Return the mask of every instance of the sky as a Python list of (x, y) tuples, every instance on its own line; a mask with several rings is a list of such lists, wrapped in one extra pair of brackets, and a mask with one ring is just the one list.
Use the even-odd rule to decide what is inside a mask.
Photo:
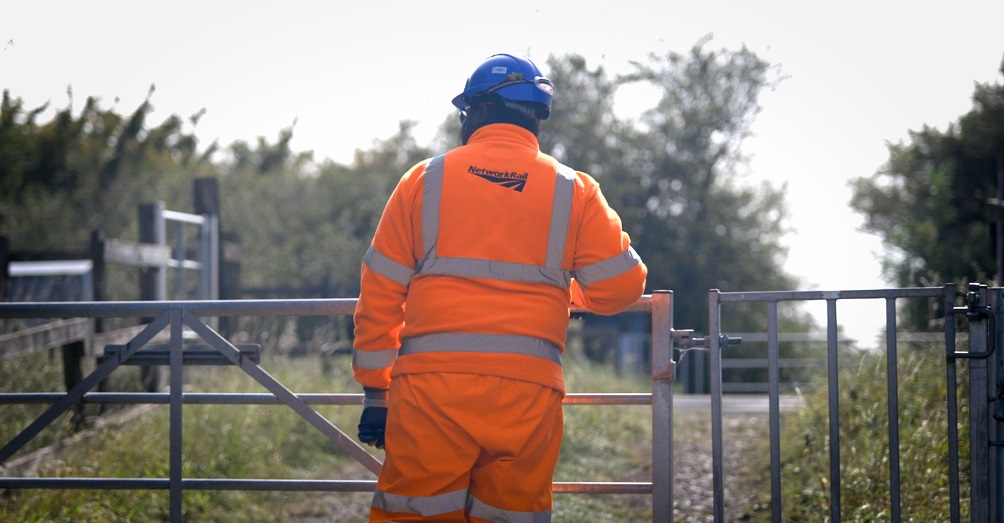
[[(4, 0), (0, 15), (0, 86), (29, 107), (80, 108), (89, 95), (125, 115), (136, 109), (154, 85), (152, 124), (176, 114), (184, 118), (206, 110), (194, 130), (202, 145), (265, 138), (274, 142), (282, 129), (293, 127), (292, 149), (313, 152), (316, 158), (349, 163), (354, 153), (396, 133), (400, 120), (415, 120), (419, 143), (429, 143), (473, 69), (486, 57), (499, 51), (527, 55), (544, 68), (548, 56), (582, 55), (590, 66), (602, 66), (611, 74), (630, 71), (630, 61), (644, 61), (650, 53), (685, 52), (709, 35), (708, 49), (749, 49), (778, 68), (783, 79), (774, 90), (761, 94), (761, 110), (743, 147), (749, 157), (748, 178), (787, 186), (786, 201), (790, 214), (786, 270), (801, 280), (799, 290), (877, 289), (890, 286), (881, 278), (878, 256), (885, 251), (880, 238), (859, 231), (864, 218), (851, 210), (849, 179), (872, 176), (888, 158), (888, 144), (908, 140), (908, 131), (928, 126), (944, 130), (970, 109), (974, 84), (1001, 82), (999, 70), (1004, 54), (1004, 3), (998, 0), (813, 2), (773, 0), (634, 1), (602, 2), (521, 0), (499, 3), (370, 0), (366, 2), (183, 0), (169, 2)], [(838, 319), (849, 335), (868, 345), (884, 323), (883, 302), (838, 304)], [(617, 111), (629, 117), (648, 104), (643, 93), (626, 91), (617, 98)], [(825, 319), (824, 303), (809, 311)]]

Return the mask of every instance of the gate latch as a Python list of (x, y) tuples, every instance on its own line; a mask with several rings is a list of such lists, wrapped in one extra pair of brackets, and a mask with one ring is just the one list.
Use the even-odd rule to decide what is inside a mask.
[(965, 310), (966, 315), (969, 321), (980, 321), (983, 317), (992, 318), (992, 311), (990, 305), (981, 305), (981, 296), (978, 290), (979, 286), (975, 285), (970, 285), (970, 290), (966, 296), (966, 302), (967, 306)]
[(976, 284), (969, 284), (969, 291), (966, 295), (966, 307), (952, 307), (951, 313), (963, 313), (970, 322), (988, 321), (986, 341), (987, 350), (979, 352), (956, 352), (948, 356), (966, 359), (978, 359), (987, 358), (994, 352), (996, 343), (995, 328), (995, 316), (991, 306), (982, 304), (982, 291), (986, 289), (986, 285)]
[[(697, 347), (710, 348), (713, 337), (709, 336), (703, 337), (692, 337), (692, 330), (690, 336), (682, 336), (678, 338), (678, 343), (681, 348), (693, 348)], [(722, 348), (731, 345), (737, 345), (742, 343), (742, 337), (732, 337), (723, 334), (719, 336), (719, 343)]]

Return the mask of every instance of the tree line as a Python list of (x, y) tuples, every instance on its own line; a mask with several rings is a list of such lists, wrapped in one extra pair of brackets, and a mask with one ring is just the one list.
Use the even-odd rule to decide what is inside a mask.
[[(963, 291), (971, 281), (1001, 286), (1001, 229), (1004, 217), (999, 205), (1004, 192), (1004, 65), (1002, 61), (996, 83), (975, 84), (971, 110), (942, 130), (926, 125), (921, 130), (911, 130), (906, 141), (888, 145), (889, 160), (872, 175), (853, 180), (851, 207), (865, 216), (864, 229), (881, 237), (887, 247), (881, 256), (884, 278), (896, 287), (935, 286), (955, 282)], [(930, 308), (917, 302), (903, 319), (922, 328), (932, 316)], [(941, 317), (944, 312), (939, 310), (934, 317)]]
[[(401, 121), (398, 132), (357, 153), (348, 165), (290, 149), (294, 128), (280, 129), (274, 138), (203, 145), (197, 135), (202, 112), (186, 117), (173, 115), (159, 123), (149, 122), (156, 91), (151, 87), (146, 100), (128, 115), (102, 106), (99, 98), (89, 96), (78, 111), (69, 91), (69, 102), (46, 121), (39, 121), (49, 106), (29, 107), (5, 89), (0, 107), (0, 234), (8, 236), (14, 249), (57, 249), (86, 244), (92, 229), (114, 238), (135, 239), (137, 202), (164, 201), (169, 209), (189, 209), (193, 179), (208, 176), (219, 179), (224, 232), (239, 236), (243, 251), (242, 284), (249, 287), (326, 287), (336, 297), (354, 297), (358, 291), (359, 265), (385, 202), (401, 174), (416, 163), (458, 144), (459, 125), (454, 114), (446, 114), (433, 144), (418, 144), (413, 134), (414, 122)], [(705, 37), (685, 53), (665, 52), (632, 63), (632, 73), (614, 76), (577, 55), (548, 57), (547, 70), (560, 91), (540, 134), (541, 149), (598, 179), (651, 271), (647, 290), (672, 289), (677, 303), (675, 324), (682, 329), (707, 325), (706, 294), (710, 287), (733, 291), (794, 289), (800, 281), (784, 269), (786, 251), (782, 242), (788, 219), (783, 185), (746, 183), (739, 168), (746, 161), (739, 149), (760, 109), (759, 94), (780, 82), (779, 70), (749, 50), (711, 49)], [(1002, 87), (978, 85), (973, 111), (945, 133), (927, 129), (912, 134), (913, 142), (890, 146), (890, 163), (873, 176), (857, 179), (853, 206), (868, 217), (867, 229), (885, 237), (892, 248), (885, 259), (890, 282), (902, 286), (964, 278), (978, 279), (994, 273), (983, 199), (993, 194), (1004, 137)], [(660, 94), (655, 103), (636, 117), (617, 116), (613, 104), (619, 88), (639, 83), (655, 87)], [(732, 329), (763, 328), (752, 314)]]

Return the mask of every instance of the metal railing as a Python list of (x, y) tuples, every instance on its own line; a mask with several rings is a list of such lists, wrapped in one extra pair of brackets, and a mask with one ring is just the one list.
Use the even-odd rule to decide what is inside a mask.
[[(958, 408), (956, 393), (956, 359), (967, 359), (970, 363), (970, 398), (989, 398), (989, 402), (970, 400), (970, 477), (971, 521), (1004, 522), (1004, 450), (1004, 351), (994, 351), (993, 344), (1004, 341), (1004, 297), (1000, 288), (987, 292), (986, 287), (971, 286), (966, 307), (954, 307), (955, 287), (950, 284), (943, 287), (839, 291), (726, 292), (709, 290), (709, 318), (714, 518), (716, 523), (725, 521), (723, 417), (722, 412), (722, 352), (732, 340), (722, 329), (722, 305), (743, 302), (765, 304), (768, 328), (767, 337), (771, 521), (782, 522), (781, 451), (779, 364), (778, 303), (794, 301), (826, 301), (826, 326), (827, 337), (826, 380), (828, 404), (829, 488), (830, 507), (827, 521), (841, 522), (841, 448), (837, 302), (841, 300), (885, 300), (885, 341), (888, 432), (888, 513), (890, 522), (901, 521), (900, 409), (898, 367), (897, 300), (915, 298), (942, 300), (940, 305), (945, 314), (944, 340), (947, 379), (948, 449), (950, 520), (961, 521), (959, 479)], [(960, 314), (970, 321), (969, 351), (957, 352), (955, 321)], [(990, 416), (991, 403), (997, 411)]]
[[(83, 489), (143, 489), (168, 490), (170, 521), (181, 522), (183, 493), (187, 490), (277, 490), (350, 492), (374, 490), (376, 480), (315, 480), (238, 478), (216, 479), (183, 477), (182, 416), (184, 404), (285, 404), (374, 474), (378, 474), (382, 463), (312, 407), (316, 405), (362, 405), (362, 394), (295, 394), (259, 365), (253, 347), (235, 345), (224, 338), (202, 319), (224, 316), (320, 316), (351, 315), (355, 307), (355, 299), (318, 299), (314, 300), (267, 300), (35, 303), (0, 303), (0, 318), (154, 318), (134, 338), (102, 359), (93, 372), (65, 393), (37, 393), (25, 392), (0, 394), (0, 404), (31, 403), (50, 405), (38, 418), (0, 448), (0, 464), (5, 463), (62, 414), (80, 403), (144, 403), (169, 405), (169, 478), (100, 478), (0, 477), (0, 488)], [(555, 493), (651, 494), (654, 522), (665, 522), (673, 519), (672, 426), (674, 363), (673, 359), (672, 292), (664, 291), (644, 296), (628, 310), (650, 312), (652, 319), (652, 393), (567, 394), (565, 405), (650, 405), (652, 409), (652, 480), (648, 482), (554, 482)], [(192, 362), (184, 330), (194, 332), (216, 355), (218, 362), (237, 366), (267, 390), (266, 394), (184, 393), (182, 387), (186, 359)], [(167, 350), (158, 355), (171, 370), (168, 392), (116, 393), (91, 391), (117, 367), (137, 361), (144, 348), (164, 331), (168, 331)], [(200, 361), (213, 357), (202, 354)]]

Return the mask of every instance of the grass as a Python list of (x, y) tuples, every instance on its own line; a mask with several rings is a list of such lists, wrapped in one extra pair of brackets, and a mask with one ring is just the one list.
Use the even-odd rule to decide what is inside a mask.
[[(328, 440), (287, 408), (276, 406), (234, 406), (186, 405), (184, 409), (184, 476), (204, 478), (326, 478), (348, 467), (349, 459), (335, 453)], [(168, 477), (168, 406), (155, 406), (149, 414), (115, 430), (108, 431), (68, 450), (60, 460), (47, 463), (37, 475), (57, 477)], [(149, 521), (166, 520), (168, 511), (167, 491), (23, 490), (6, 492), (0, 503), (0, 521)], [(297, 495), (284, 493), (226, 491), (195, 491), (184, 494), (185, 521), (281, 521), (295, 507)], [(241, 392), (263, 392), (262, 388), (234, 368), (205, 367), (187, 371), (186, 391)], [(305, 386), (299, 392), (316, 392), (324, 379), (314, 358), (287, 360), (283, 365), (276, 365), (277, 377), (292, 387)], [(345, 427), (351, 417), (350, 413), (324, 412), (335, 423)], [(345, 376), (332, 376), (332, 388), (344, 389)]]
[[(184, 477), (202, 478), (374, 479), (372, 475), (285, 406), (184, 405)], [(646, 481), (650, 479), (651, 415), (648, 406), (621, 407), (577, 405), (566, 407), (565, 439), (555, 479), (559, 481)], [(168, 406), (158, 404), (146, 415), (67, 450), (58, 460), (48, 462), (37, 472), (40, 477), (133, 477), (168, 478)], [(168, 519), (168, 492), (156, 490), (55, 490), (25, 489), (0, 492), (0, 521), (40, 522), (121, 521), (162, 521)], [(347, 521), (364, 521), (370, 493), (186, 491), (183, 502), (185, 521), (241, 522), (248, 521), (305, 521), (341, 513)], [(351, 379), (348, 356), (266, 356), (262, 367), (296, 393), (360, 391)], [(651, 497), (643, 495), (596, 495), (558, 494), (555, 501), (554, 521), (591, 521), (632, 522), (651, 521)], [(581, 357), (569, 356), (565, 365), (570, 392), (643, 392), (651, 390), (647, 377), (618, 377), (609, 366), (593, 364)], [(222, 367), (186, 367), (186, 392), (264, 392), (263, 388), (237, 369)], [(318, 411), (353, 437), (359, 407), (323, 406)], [(46, 442), (65, 435), (67, 431), (50, 426)], [(5, 436), (9, 438), (16, 423), (4, 413)], [(115, 372), (127, 372), (136, 369), (122, 368)], [(49, 377), (58, 383), (58, 375)]]
[[(555, 481), (651, 481), (651, 408), (647, 406), (620, 406), (572, 405), (565, 407), (565, 427), (560, 458), (555, 473)], [(629, 522), (652, 522), (651, 496), (600, 494), (594, 495), (560, 494), (555, 497), (553, 514), (554, 521)], [(600, 392), (651, 392), (650, 380), (635, 377), (619, 376), (611, 370), (612, 366), (592, 363), (585, 358), (573, 355), (565, 360), (566, 383), (569, 392), (587, 393)]]
[[(902, 521), (949, 521), (949, 506), (946, 390), (943, 347), (914, 347), (901, 352), (898, 363), (901, 500)], [(885, 354), (861, 353), (852, 358), (853, 364), (841, 369), (839, 381), (840, 489), (842, 521), (888, 521), (891, 509), (889, 425)], [(786, 418), (782, 427), (782, 513), (785, 521), (829, 521), (830, 507), (830, 484), (827, 386), (819, 382), (806, 396), (806, 408), (797, 415)], [(969, 411), (963, 403), (960, 407), (960, 456), (968, 456), (966, 425)], [(968, 467), (963, 459), (962, 493), (968, 490), (965, 474)], [(968, 514), (967, 499), (962, 499), (962, 514)], [(769, 521), (768, 513), (754, 519)], [(960, 364), (960, 383), (964, 381)]]
[[(64, 392), (62, 360), (57, 349), (28, 354), (14, 358), (0, 360), (0, 392)], [(44, 431), (26, 445), (25, 450), (29, 451), (48, 446), (64, 439), (87, 427), (88, 416), (99, 413), (100, 406), (88, 405), (81, 410), (79, 415), (69, 412), (62, 415)], [(0, 437), (5, 442), (13, 437), (48, 408), (47, 404), (0, 405)], [(141, 390), (138, 368), (126, 368), (108, 379), (110, 390), (125, 391)], [(94, 370), (95, 362), (91, 359), (85, 359), (82, 370), (85, 376)]]
[[(234, 406), (186, 405), (184, 409), (184, 477), (226, 478), (374, 479), (372, 475), (285, 406)], [(946, 387), (943, 356), (938, 348), (916, 347), (899, 352), (901, 498), (903, 521), (943, 521), (948, 519)], [(889, 462), (885, 356), (874, 352), (846, 356), (840, 372), (841, 514), (844, 521), (889, 520)], [(645, 406), (568, 405), (565, 409), (565, 435), (555, 481), (648, 481), (651, 477), (651, 410)], [(784, 521), (823, 521), (828, 519), (830, 498), (827, 392), (824, 380), (805, 389), (805, 410), (782, 416), (782, 505)], [(56, 477), (168, 477), (168, 407), (155, 405), (148, 414), (68, 450), (63, 456), (42, 466), (37, 475)], [(184, 494), (184, 521), (242, 522), (247, 521), (364, 521), (370, 493), (191, 491)], [(93, 521), (162, 521), (168, 519), (167, 491), (27, 490), (0, 492), (0, 521), (46, 522)], [(734, 435), (726, 423), (726, 492), (729, 521), (770, 521), (766, 427), (753, 423)], [(680, 521), (704, 521), (709, 515), (706, 509), (681, 507), (681, 488), (711, 497), (710, 479), (701, 462), (678, 465), (677, 460), (710, 452), (707, 413), (677, 414), (673, 417), (676, 514)], [(290, 357), (266, 353), (263, 368), (295, 392), (357, 392), (346, 355)], [(557, 494), (553, 520), (630, 523), (652, 521), (651, 496)], [(573, 350), (564, 363), (569, 392), (649, 392), (648, 377), (618, 376), (609, 365), (593, 364)], [(204, 392), (263, 392), (262, 387), (236, 369), (223, 367), (186, 368), (186, 390)], [(59, 390), (58, 358), (41, 355), (20, 363), (16, 375), (32, 377), (29, 386), (5, 381), (4, 390)], [(42, 407), (3, 407), (0, 423), (6, 441)], [(325, 406), (318, 411), (353, 437), (359, 407)], [(963, 402), (959, 412), (963, 498), (967, 498), (967, 409)], [(40, 434), (43, 442), (51, 442), (72, 432), (67, 418)], [(136, 380), (127, 375), (116, 382), (130, 387)], [(745, 439), (753, 442), (737, 450), (729, 446)], [(962, 513), (968, 513), (967, 499), (962, 499)], [(964, 365), (960, 365), (960, 383), (964, 382)]]

